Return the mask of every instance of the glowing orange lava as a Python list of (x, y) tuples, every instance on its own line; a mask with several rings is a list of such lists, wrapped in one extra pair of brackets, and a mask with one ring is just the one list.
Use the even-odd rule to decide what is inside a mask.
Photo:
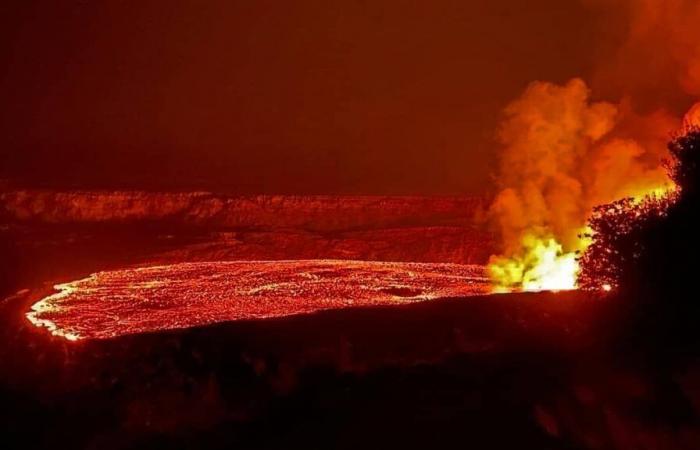
[(186, 263), (100, 272), (83, 279), (55, 286), (58, 292), (33, 305), (27, 316), (34, 325), (48, 328), (52, 334), (71, 340), (86, 338), (108, 338), (122, 335), (161, 330), (185, 328), (227, 321), (268, 318), (315, 312), (321, 310), (374, 305), (396, 305), (442, 297), (466, 296), (490, 292), (490, 284), (482, 266), (452, 264), (406, 263), (324, 260), (302, 260), (298, 261), (249, 261)]

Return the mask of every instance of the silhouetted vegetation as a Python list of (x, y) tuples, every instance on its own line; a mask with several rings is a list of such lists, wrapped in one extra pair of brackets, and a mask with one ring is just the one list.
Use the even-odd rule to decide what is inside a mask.
[(700, 128), (690, 128), (682, 135), (673, 139), (669, 146), (673, 160), (668, 163), (669, 174), (679, 189), (667, 199), (650, 198), (636, 203), (630, 198), (596, 208), (590, 224), (593, 243), (581, 258), (581, 286), (585, 289), (613, 289), (623, 297), (635, 302), (637, 312), (646, 325), (660, 326), (678, 336), (693, 333), (700, 308), (697, 298), (698, 260), (700, 253), (700, 233), (698, 188), (700, 153)]

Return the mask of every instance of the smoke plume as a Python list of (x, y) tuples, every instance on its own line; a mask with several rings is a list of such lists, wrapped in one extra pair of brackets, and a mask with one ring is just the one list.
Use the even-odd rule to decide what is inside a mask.
[[(491, 257), (490, 271), (497, 287), (527, 289), (562, 289), (575, 287), (578, 269), (577, 254), (589, 244), (582, 235), (594, 206), (627, 197), (640, 199), (647, 195), (662, 195), (674, 187), (665, 172), (666, 142), (683, 125), (700, 125), (700, 42), (700, 3), (696, 0), (581, 0), (587, 5), (597, 9), (607, 16), (601, 35), (611, 42), (599, 42), (601, 59), (592, 72), (593, 92), (584, 80), (576, 78), (563, 85), (534, 81), (522, 95), (507, 106), (497, 135), (501, 148), (497, 182), (500, 190), (490, 209), (490, 216), (501, 233), (502, 253)], [(592, 95), (610, 100), (593, 102)]]
[(697, 0), (587, 0), (602, 11), (617, 13), (622, 19), (619, 23), (611, 23), (610, 27), (617, 27), (625, 31), (621, 42), (613, 51), (609, 60), (603, 60), (597, 69), (602, 81), (608, 83), (624, 94), (632, 94), (639, 96), (654, 93), (656, 102), (672, 101), (675, 95), (674, 88), (679, 88), (682, 93), (696, 97), (700, 96), (700, 4)]
[(662, 163), (666, 153), (664, 143), (665, 125), (675, 122), (661, 111), (645, 118), (633, 113), (626, 103), (617, 105), (606, 102), (592, 102), (589, 88), (582, 79), (574, 79), (562, 86), (543, 82), (532, 83), (521, 96), (506, 107), (498, 136), (502, 149), (497, 180), (501, 189), (490, 209), (491, 216), (498, 225), (503, 243), (502, 254), (491, 258), (491, 274), (502, 287), (533, 289), (553, 288), (562, 289), (575, 284), (576, 252), (583, 249), (587, 243), (580, 237), (593, 207), (623, 197), (637, 197), (669, 185)]

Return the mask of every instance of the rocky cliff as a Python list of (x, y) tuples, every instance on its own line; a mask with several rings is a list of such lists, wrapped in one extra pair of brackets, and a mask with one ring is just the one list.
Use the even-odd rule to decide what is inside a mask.
[(473, 225), (475, 215), (484, 205), (484, 199), (477, 197), (400, 197), (366, 196), (230, 196), (201, 192), (179, 193), (160, 193), (128, 191), (98, 192), (82, 191), (68, 192), (20, 190), (0, 193), (0, 214), (5, 222), (32, 222), (60, 224), (81, 223), (98, 223), (173, 222), (185, 225), (221, 229), (269, 229), (290, 228), (321, 232), (400, 227), (404, 226)]
[(485, 204), (481, 198), (434, 197), (253, 196), (243, 197), (218, 195), (209, 193), (88, 192), (64, 192), (15, 190), (0, 193), (0, 292), (34, 284), (46, 280), (66, 280), (98, 270), (135, 264), (171, 263), (191, 261), (314, 259), (345, 259), (373, 261), (438, 262), (484, 264), (493, 250), (493, 240), (489, 232), (479, 225), (476, 217)]

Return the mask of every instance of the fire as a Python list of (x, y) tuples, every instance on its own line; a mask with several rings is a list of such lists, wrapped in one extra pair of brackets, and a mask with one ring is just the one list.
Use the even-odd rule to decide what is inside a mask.
[(651, 188), (643, 192), (639, 192), (628, 196), (632, 198), (633, 202), (637, 204), (646, 201), (650, 199), (662, 199), (671, 196), (675, 193), (677, 188), (674, 183), (667, 183), (662, 186)]
[[(578, 258), (590, 246), (589, 231), (584, 227), (578, 235), (576, 250), (567, 252), (563, 250), (563, 246), (553, 236), (541, 237), (528, 233), (524, 235), (521, 244), (522, 252), (509, 257), (499, 256), (493, 256), (490, 260), (488, 268), (489, 275), (494, 282), (494, 291), (499, 292), (506, 292), (513, 289), (517, 289), (525, 291), (551, 291), (572, 290), (577, 288), (580, 269)], [(677, 191), (676, 186), (671, 183), (661, 186), (647, 189), (628, 196), (634, 205), (647, 201), (672, 197)], [(609, 292), (613, 290), (612, 285), (606, 283), (601, 286), (602, 291)]]
[(676, 190), (663, 165), (668, 155), (665, 145), (671, 124), (679, 125), (664, 114), (658, 113), (643, 117), (633, 114), (627, 105), (591, 101), (589, 88), (581, 79), (575, 79), (562, 86), (549, 83), (534, 83), (516, 100), (505, 109), (504, 121), (499, 131), (499, 138), (502, 148), (498, 181), (501, 188), (489, 211), (491, 219), (497, 225), (502, 240), (502, 252), (491, 257), (488, 270), (497, 291), (522, 290), (528, 291), (576, 289), (580, 268), (577, 260), (590, 244), (586, 226), (595, 206), (626, 198), (638, 203), (650, 197), (663, 198)]
[[(497, 177), (499, 192), (490, 210), (490, 216), (500, 234), (502, 246), (499, 254), (492, 257), (489, 271), (495, 284), (502, 289), (546, 289), (563, 286), (576, 287), (578, 268), (576, 260), (589, 245), (580, 232), (591, 217), (595, 207), (623, 199), (632, 199), (631, 207), (641, 204), (646, 197), (672, 200), (677, 190), (666, 174), (664, 159), (670, 159), (666, 146), (670, 137), (680, 129), (700, 125), (700, 26), (700, 3), (696, 0), (601, 0), (585, 2), (587, 6), (611, 18), (603, 25), (608, 31), (597, 41), (593, 35), (589, 45), (601, 48), (590, 69), (590, 81), (595, 89), (593, 95), (584, 80), (576, 78), (562, 85), (546, 82), (533, 82), (521, 96), (505, 107), (502, 124), (497, 134), (501, 149)], [(592, 101), (592, 98), (606, 98), (613, 101)]]
[[(590, 42), (605, 48), (593, 65), (590, 80), (596, 89), (593, 96), (585, 81), (576, 78), (562, 85), (545, 82), (533, 82), (521, 96), (505, 107), (503, 121), (497, 135), (501, 146), (498, 176), (499, 191), (490, 210), (490, 217), (499, 231), (502, 245), (500, 253), (491, 258), (489, 271), (495, 284), (501, 289), (539, 290), (576, 287), (579, 268), (576, 260), (590, 245), (580, 231), (592, 216), (595, 207), (623, 199), (631, 199), (630, 208), (641, 204), (646, 198), (672, 200), (677, 191), (666, 172), (663, 161), (670, 159), (666, 145), (672, 134), (685, 127), (700, 126), (700, 103), (696, 103), (682, 116), (683, 108), (697, 101), (700, 94), (700, 5), (697, 0), (624, 0), (585, 2), (591, 7), (609, 13), (612, 7), (617, 12), (616, 19), (609, 22), (617, 31), (605, 35), (605, 42)], [(600, 284), (604, 291), (615, 290), (614, 284)], [(618, 32), (621, 40), (614, 42), (607, 37)], [(615, 101), (591, 101), (605, 96)]]
[[(553, 291), (572, 290), (577, 288), (580, 269), (578, 258), (590, 246), (590, 241), (587, 237), (589, 229), (583, 228), (579, 234), (575, 251), (564, 251), (563, 246), (553, 236), (541, 237), (528, 233), (523, 236), (521, 243), (521, 252), (510, 257), (500, 256), (494, 256), (489, 260), (488, 271), (490, 276), (494, 283), (494, 291), (499, 292), (505, 292), (515, 289), (526, 291)], [(676, 186), (668, 184), (629, 196), (633, 204), (638, 204), (645, 201), (672, 197), (676, 191)], [(613, 287), (609, 284), (603, 284), (602, 290), (609, 293)]]
[(492, 279), (498, 281), (495, 287), (497, 291), (507, 291), (510, 286), (518, 286), (523, 290), (530, 291), (551, 290), (555, 291), (575, 289), (577, 276), (579, 269), (575, 252), (564, 252), (561, 245), (553, 237), (541, 238), (531, 235), (526, 235), (523, 239), (523, 248), (527, 250), (522, 254), (510, 258), (497, 256), (492, 258), (489, 265), (489, 273)]

